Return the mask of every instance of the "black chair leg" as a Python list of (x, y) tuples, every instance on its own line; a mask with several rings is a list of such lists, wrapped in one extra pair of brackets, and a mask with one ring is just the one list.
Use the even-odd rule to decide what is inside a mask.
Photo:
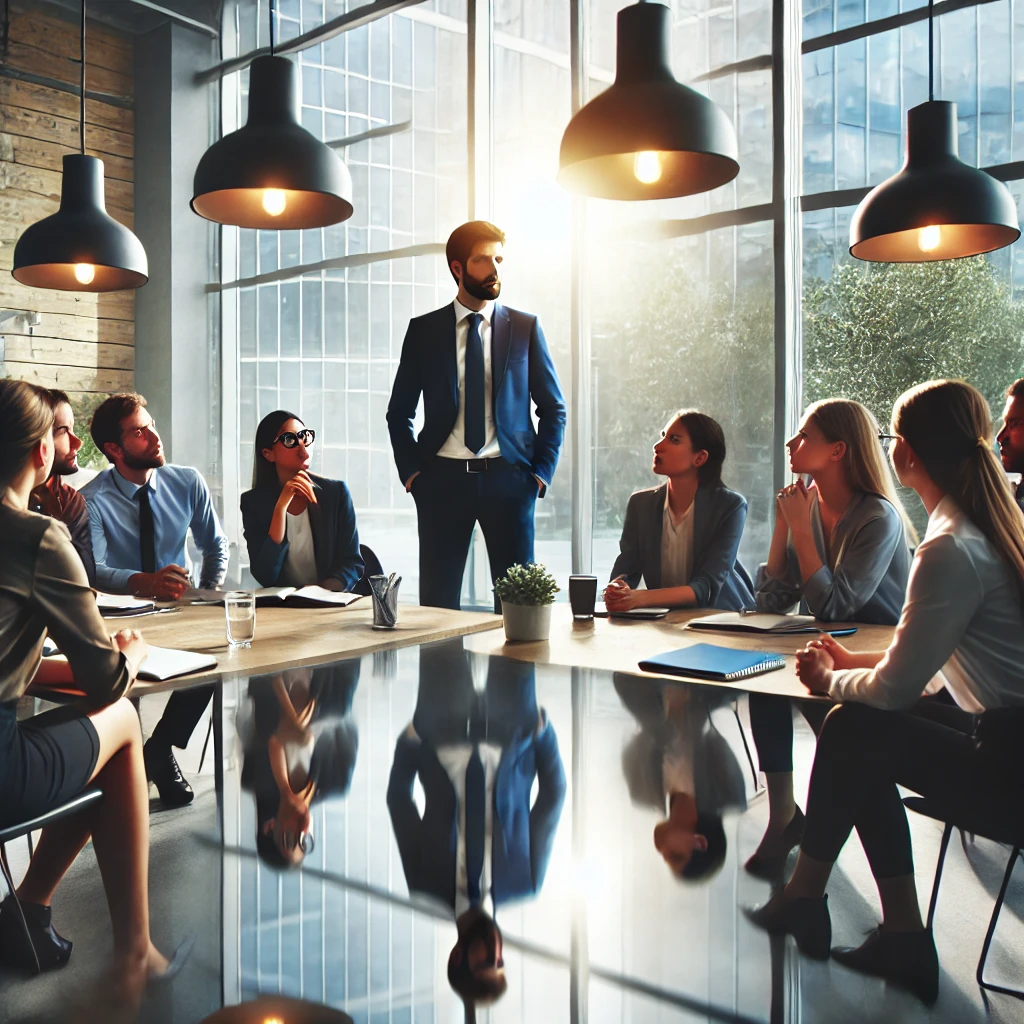
[(951, 824), (945, 823), (941, 841), (939, 854), (937, 862), (927, 918), (927, 928), (931, 931), (935, 913), (940, 882), (946, 854), (953, 828)]
[(21, 905), (15, 894), (15, 889), (4, 845), (0, 843), (0, 869), (12, 898), (12, 902), (18, 913), (26, 943), (31, 954), (35, 967), (34, 973), (37, 975), (41, 973), (41, 968)]
[(755, 792), (760, 788), (757, 771), (753, 760), (737, 705), (734, 701), (733, 706), (733, 711), (750, 768), (752, 773), (753, 785)]
[(996, 927), (999, 915), (1017, 858), (1021, 855), (1021, 847), (1015, 847), (1009, 859), (997, 900), (995, 904), (977, 968), (976, 979), (979, 986), (984, 990), (1010, 995), (1024, 1000), (1024, 990), (1010, 988), (989, 983), (984, 980), (984, 969), (991, 943)]
[(202, 751), (198, 770), (201, 774), (203, 768), (211, 736), (213, 731), (214, 720), (214, 716), (211, 710), (211, 715), (207, 734)]

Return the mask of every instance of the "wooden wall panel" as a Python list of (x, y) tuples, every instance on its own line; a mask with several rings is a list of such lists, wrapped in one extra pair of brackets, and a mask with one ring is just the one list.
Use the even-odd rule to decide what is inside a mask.
[[(79, 28), (29, 0), (17, 0), (9, 5), (8, 46), (0, 55), (0, 309), (18, 309), (40, 314), (40, 323), (29, 330), (20, 320), (2, 324), (4, 368), (8, 374), (69, 392), (84, 419), (107, 392), (132, 388), (134, 378), (134, 291), (99, 294), (51, 291), (24, 287), (10, 277), (14, 244), (28, 225), (55, 212), (59, 204), (63, 155), (80, 152), (79, 96)], [(92, 21), (87, 25), (86, 110), (86, 152), (104, 160), (107, 212), (130, 228), (134, 212), (134, 64), (133, 39)]]

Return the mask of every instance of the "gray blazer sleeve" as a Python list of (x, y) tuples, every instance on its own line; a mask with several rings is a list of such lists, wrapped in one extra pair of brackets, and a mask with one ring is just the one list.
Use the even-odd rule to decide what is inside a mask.
[(833, 572), (825, 564), (813, 574), (804, 586), (804, 597), (810, 612), (822, 621), (849, 621), (872, 598), (887, 574), (898, 546), (905, 543), (904, 529), (899, 514), (891, 505), (886, 504), (882, 513), (869, 519), (848, 539)]
[(788, 613), (801, 599), (803, 595), (798, 560), (790, 542), (787, 547), (787, 554), (785, 570), (782, 576), (772, 576), (767, 569), (767, 563), (761, 563), (756, 576), (755, 590), (756, 606), (758, 611), (782, 614)]
[(622, 577), (633, 590), (639, 585), (643, 570), (640, 547), (639, 500), (642, 492), (632, 494), (628, 502), (625, 519), (620, 540), (620, 552), (616, 559), (611, 572), (610, 580)]
[(696, 562), (688, 584), (694, 591), (697, 608), (715, 607), (719, 596), (736, 562), (745, 522), (747, 510), (746, 500), (739, 494), (719, 492), (723, 497), (716, 503), (722, 506), (715, 511), (710, 537), (700, 551), (695, 551)]

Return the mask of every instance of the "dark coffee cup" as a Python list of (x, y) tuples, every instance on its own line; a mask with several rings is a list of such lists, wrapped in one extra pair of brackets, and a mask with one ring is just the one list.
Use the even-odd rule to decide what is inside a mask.
[(569, 580), (569, 597), (573, 618), (593, 618), (595, 610), (598, 580), (596, 576), (588, 575), (570, 575)]

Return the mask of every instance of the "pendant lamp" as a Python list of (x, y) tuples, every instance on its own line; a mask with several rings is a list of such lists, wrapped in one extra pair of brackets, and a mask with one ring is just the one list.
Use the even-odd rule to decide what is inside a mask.
[(19, 283), (32, 287), (85, 292), (102, 292), (142, 287), (148, 280), (148, 260), (142, 244), (133, 233), (106, 213), (104, 195), (104, 163), (98, 158), (85, 155), (85, 48), (86, 4), (83, 0), (81, 7), (80, 139), (81, 154), (64, 155), (60, 205), (58, 212), (31, 225), (24, 231), (15, 245), (12, 274)]
[(855, 210), (850, 229), (850, 253), (857, 259), (879, 262), (925, 262), (979, 255), (1011, 244), (1021, 235), (1014, 198), (1003, 182), (959, 160), (957, 104), (934, 100), (933, 65), (934, 0), (929, 0), (929, 101), (908, 110), (905, 161), (900, 171), (873, 189)]
[(203, 1020), (200, 1024), (353, 1024), (351, 1016), (327, 1006), (282, 996), (261, 996), (256, 1000), (222, 1008)]
[(195, 173), (192, 209), (199, 215), (216, 223), (275, 230), (317, 228), (344, 221), (353, 215), (351, 175), (341, 158), (300, 125), (295, 65), (284, 57), (274, 56), (276, 3), (270, 0), (271, 55), (255, 58), (250, 66), (247, 124), (213, 144), (201, 159)]
[(557, 182), (568, 190), (593, 197), (623, 200), (665, 199), (707, 191), (733, 180), (739, 169), (736, 134), (726, 114), (706, 96), (676, 81), (670, 65), (670, 9), (662, 4), (639, 2), (617, 12), (616, 78), (611, 86), (581, 108), (572, 118), (562, 137)]

